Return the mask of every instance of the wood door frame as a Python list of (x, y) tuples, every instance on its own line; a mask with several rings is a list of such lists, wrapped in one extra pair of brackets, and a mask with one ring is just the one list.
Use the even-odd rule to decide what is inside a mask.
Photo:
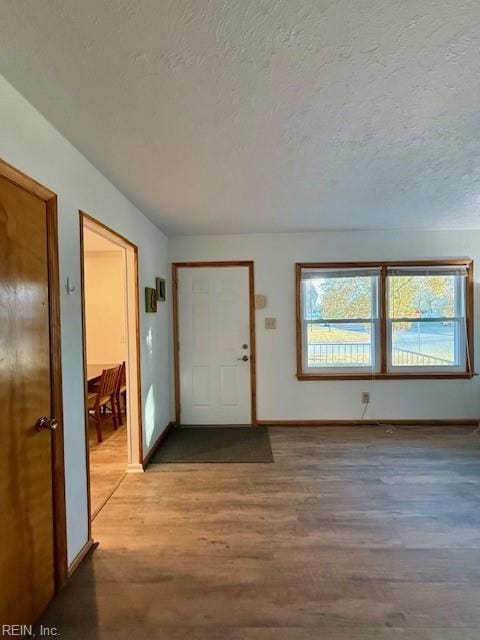
[[(138, 254), (138, 246), (94, 217), (80, 210), (79, 215), (80, 237), (80, 259), (81, 273), (80, 277), (81, 287), (82, 329), (82, 345), (84, 388), (84, 398), (87, 394), (87, 362), (86, 339), (85, 298), (84, 240), (84, 234), (85, 222), (95, 225), (117, 238), (122, 243), (128, 245), (133, 251), (134, 260), (135, 310), (136, 325), (135, 340), (137, 379), (138, 427), (138, 449), (139, 461), (143, 468), (144, 457), (143, 442), (143, 425), (142, 402), (141, 373), (140, 326), (139, 283)], [(90, 484), (89, 443), (89, 418), (87, 405), (85, 402), (85, 435), (88, 515), (88, 540), (91, 540), (91, 507)]]
[(172, 262), (173, 335), (174, 384), (175, 398), (175, 424), (180, 425), (181, 412), (180, 373), (179, 348), (178, 290), (178, 271), (182, 268), (201, 268), (244, 267), (248, 268), (249, 286), (249, 317), (250, 325), (249, 329), (250, 335), (250, 384), (251, 406), (251, 423), (254, 427), (258, 424), (257, 419), (256, 365), (256, 343), (255, 310), (254, 298), (255, 294), (254, 277), (254, 261), (196, 261), (192, 262)]
[(53, 510), (54, 579), (56, 593), (64, 585), (68, 577), (65, 487), (64, 444), (61, 343), (60, 294), (58, 236), (57, 207), (57, 195), (53, 192), (0, 158), (0, 175), (12, 183), (44, 202), (46, 210), (49, 308), (50, 370), (51, 404), (51, 415), (55, 417), (58, 423), (57, 429), (52, 434), (52, 488)]

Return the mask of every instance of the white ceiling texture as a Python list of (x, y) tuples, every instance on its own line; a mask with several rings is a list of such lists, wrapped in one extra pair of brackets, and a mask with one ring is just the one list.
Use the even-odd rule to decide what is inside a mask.
[(69, 0), (0, 0), (0, 71), (59, 130), (168, 235), (381, 228), (480, 228), (480, 2), (474, 0)]

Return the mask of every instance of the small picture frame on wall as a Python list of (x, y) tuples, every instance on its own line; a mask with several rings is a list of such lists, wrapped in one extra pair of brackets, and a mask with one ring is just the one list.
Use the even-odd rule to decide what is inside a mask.
[(148, 313), (153, 313), (157, 312), (157, 289), (149, 287), (145, 287), (145, 311)]
[(160, 301), (164, 302), (166, 299), (166, 282), (164, 278), (157, 277), (156, 280), (156, 284), (157, 300)]

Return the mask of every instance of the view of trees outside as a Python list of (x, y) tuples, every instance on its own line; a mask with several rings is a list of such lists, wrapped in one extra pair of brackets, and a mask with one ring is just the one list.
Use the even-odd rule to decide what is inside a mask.
[[(372, 308), (377, 302), (373, 300), (374, 280), (378, 277), (362, 276), (336, 277), (317, 278), (305, 281), (304, 295), (305, 319), (318, 320), (326, 319), (326, 323), (313, 323), (308, 325), (308, 366), (372, 366), (372, 329), (371, 322), (358, 323), (348, 321), (363, 319), (370, 319), (373, 313)], [(329, 323), (328, 320), (342, 320), (343, 323)]]
[(372, 302), (373, 278), (361, 276), (349, 277), (322, 278), (307, 281), (306, 296), (306, 317), (310, 319), (366, 319), (372, 317)]
[[(304, 281), (304, 316), (306, 320), (318, 321), (308, 324), (308, 366), (372, 366), (372, 322), (361, 323), (350, 321), (362, 319), (375, 321), (377, 317), (375, 296), (377, 276), (352, 276), (348, 277), (320, 277)], [(455, 275), (391, 275), (388, 279), (388, 311), (392, 327), (392, 357), (394, 365), (429, 366), (455, 364), (455, 332), (462, 329), (455, 320), (447, 320), (455, 316)], [(330, 320), (345, 320), (342, 324), (327, 322)], [(416, 318), (428, 320), (417, 322)]]
[(455, 276), (428, 275), (430, 276), (395, 275), (389, 277), (389, 317), (394, 318), (431, 318), (452, 317), (456, 314), (454, 310), (455, 288)]
[[(392, 320), (393, 365), (411, 365), (418, 361), (419, 366), (455, 364), (455, 331), (462, 328), (457, 327), (455, 322), (449, 322), (444, 319), (455, 317), (455, 276), (437, 275), (420, 276), (404, 275), (397, 275), (389, 277), (389, 316)], [(428, 319), (428, 322), (414, 322), (404, 319), (414, 319), (416, 318)], [(441, 321), (434, 321), (440, 317)]]

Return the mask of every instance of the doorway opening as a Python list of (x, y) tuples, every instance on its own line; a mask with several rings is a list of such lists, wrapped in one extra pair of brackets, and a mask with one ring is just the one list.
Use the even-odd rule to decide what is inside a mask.
[(93, 521), (121, 483), (127, 472), (143, 472), (143, 457), (140, 388), (138, 278), (138, 253), (136, 245), (86, 214), (80, 211), (84, 361), (84, 374), (86, 415), (85, 419), (88, 467), (89, 521)]

